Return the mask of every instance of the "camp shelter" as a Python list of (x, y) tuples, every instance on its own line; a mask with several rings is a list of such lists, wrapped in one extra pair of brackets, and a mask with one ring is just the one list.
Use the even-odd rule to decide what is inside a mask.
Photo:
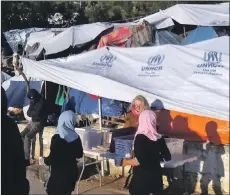
[(81, 47), (97, 38), (102, 33), (107, 30), (114, 27), (112, 26), (114, 25), (107, 23), (102, 23), (98, 22), (98, 23), (87, 24), (75, 26), (70, 27), (65, 30), (57, 35), (49, 38), (39, 43), (39, 47), (33, 52), (28, 55), (31, 57), (33, 56), (36, 57), (42, 54), (46, 56), (57, 54), (60, 54), (60, 52), (63, 52), (69, 49), (71, 50), (66, 52), (69, 53), (65, 56), (68, 56), (75, 47), (77, 48)]
[[(216, 39), (205, 41), (196, 44), (187, 46), (167, 45), (151, 47), (130, 48), (108, 47), (104, 47), (99, 49), (62, 59), (35, 61), (23, 58), (22, 63), (27, 75), (33, 77), (63, 85), (88, 93), (111, 99), (127, 102), (131, 102), (135, 96), (141, 94), (151, 103), (158, 99), (162, 101), (165, 109), (179, 113), (183, 116), (183, 113), (193, 117), (195, 116), (218, 120), (220, 125), (228, 124), (229, 116), (229, 49), (226, 42), (223, 46), (225, 51), (218, 51), (219, 38)], [(205, 132), (202, 131), (201, 139), (205, 139)], [(229, 136), (225, 132), (222, 138)], [(199, 131), (197, 125), (194, 131)], [(206, 129), (203, 126), (199, 129)], [(229, 40), (229, 37), (224, 38)]]
[(229, 26), (229, 1), (228, 3), (220, 4), (178, 4), (164, 10), (160, 10), (160, 11), (154, 14), (144, 17), (137, 21), (136, 22), (145, 20), (156, 27), (156, 29), (160, 29), (167, 28), (174, 25), (174, 21), (179, 22), (177, 23), (185, 25), (206, 26)]
[[(5, 89), (7, 98), (8, 100), (8, 107), (22, 108), (22, 107), (27, 105), (29, 104), (29, 100), (27, 101), (28, 97), (27, 99), (26, 86), (27, 86), (25, 81), (23, 77), (21, 76), (15, 76), (11, 78), (2, 83), (2, 87)], [(33, 77), (30, 81), (30, 87), (39, 91), (39, 92), (41, 91), (43, 82), (39, 79), (35, 79)]]
[(187, 38), (186, 36), (182, 42), (182, 45), (186, 45), (199, 42), (214, 38), (218, 37), (217, 33), (215, 31), (212, 27), (197, 27), (196, 29), (189, 32), (187, 36)]
[(128, 26), (123, 25), (119, 26), (115, 26), (113, 31), (108, 34), (101, 37), (100, 41), (97, 48), (100, 48), (106, 46), (128, 47), (140, 47), (146, 44), (147, 43), (152, 43), (152, 28), (149, 23), (145, 22), (144, 23), (131, 25), (126, 25)]
[(73, 98), (74, 98), (75, 104), (76, 105), (75, 108), (76, 112), (82, 114), (97, 114), (99, 113), (98, 98), (101, 98), (101, 115), (104, 116), (120, 116), (121, 112), (121, 106), (119, 102), (109, 99), (101, 97), (95, 98), (91, 95), (84, 92), (80, 91), (76, 89), (71, 89), (70, 92), (70, 97)]

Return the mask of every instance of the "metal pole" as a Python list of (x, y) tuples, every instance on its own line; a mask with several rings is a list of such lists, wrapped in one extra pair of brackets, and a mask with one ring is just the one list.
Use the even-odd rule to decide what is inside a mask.
[[(45, 80), (45, 99), (47, 99), (47, 82)], [(45, 51), (43, 51), (44, 61), (45, 59)]]
[(100, 131), (102, 128), (102, 114), (101, 107), (102, 109), (101, 104), (101, 98), (99, 98), (98, 101), (99, 115), (99, 125)]
[(184, 37), (188, 37), (186, 35), (186, 31), (185, 27), (183, 27), (184, 33)]

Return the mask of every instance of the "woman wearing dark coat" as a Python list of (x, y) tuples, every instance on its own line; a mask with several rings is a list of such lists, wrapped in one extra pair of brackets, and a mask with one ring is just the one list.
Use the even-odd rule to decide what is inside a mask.
[(149, 110), (145, 110), (140, 114), (139, 119), (139, 123), (137, 131), (135, 135), (134, 146), (134, 154), (135, 158), (131, 159), (123, 159), (122, 166), (130, 165), (134, 168), (131, 176), (127, 182), (128, 187), (131, 195), (150, 195), (151, 193), (155, 195), (162, 195), (163, 191), (162, 169), (160, 163), (163, 159), (161, 158), (165, 158), (165, 160), (170, 160), (171, 156), (164, 139), (161, 135), (157, 133), (156, 126), (156, 115), (153, 111)]
[(44, 159), (45, 164), (51, 167), (51, 174), (47, 184), (47, 193), (50, 195), (70, 195), (74, 191), (76, 182), (78, 177), (77, 158), (81, 158), (83, 155), (83, 150), (81, 140), (77, 133), (76, 133), (74, 129), (76, 124), (75, 114), (71, 111), (65, 111), (60, 115), (57, 128), (56, 133), (51, 140), (50, 152), (49, 156)]
[(26, 177), (26, 165), (24, 155), (23, 144), (17, 124), (9, 117), (7, 115), (7, 98), (4, 90), (1, 86), (1, 112), (2, 116), (1, 125), (1, 134), (2, 138), (1, 147), (2, 145), (1, 152), (1, 172), (2, 176), (1, 185), (1, 194), (6, 195), (14, 195), (18, 194), (23, 195), (29, 195), (29, 183)]

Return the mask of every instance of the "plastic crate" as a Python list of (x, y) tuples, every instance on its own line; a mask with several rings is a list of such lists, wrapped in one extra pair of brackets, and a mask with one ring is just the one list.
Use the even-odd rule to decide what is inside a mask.
[(134, 135), (129, 135), (131, 136), (126, 136), (118, 137), (114, 138), (115, 144), (115, 153), (120, 156), (122, 157), (126, 157), (131, 156), (132, 152), (133, 145)]
[(91, 129), (75, 128), (76, 134), (77, 132), (80, 137), (82, 142), (83, 148), (84, 149), (92, 149), (92, 147), (100, 146), (102, 144), (103, 138), (103, 134), (102, 132)]
[(165, 138), (166, 144), (171, 154), (171, 155), (176, 154), (182, 154), (183, 152), (183, 145), (184, 141), (183, 139), (169, 138)]

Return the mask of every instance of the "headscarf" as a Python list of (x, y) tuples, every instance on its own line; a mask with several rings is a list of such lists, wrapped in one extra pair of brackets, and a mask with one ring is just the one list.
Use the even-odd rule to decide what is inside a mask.
[(5, 91), (3, 87), (1, 87), (1, 111), (3, 115), (6, 115), (7, 113), (8, 106), (8, 102), (7, 97)]
[(151, 140), (154, 141), (156, 141), (162, 137), (163, 136), (159, 134), (158, 135), (156, 125), (157, 123), (156, 119), (156, 115), (153, 111), (149, 110), (146, 110), (142, 112), (139, 117), (139, 123), (137, 131), (135, 135), (135, 137), (139, 134), (145, 135), (147, 137)]
[(75, 113), (69, 110), (70, 111), (66, 111), (61, 114), (58, 121), (58, 125), (56, 130), (56, 134), (60, 134), (58, 135), (63, 139), (65, 139), (68, 143), (73, 141), (77, 139), (80, 136), (75, 132), (75, 128), (76, 122)]
[(75, 114), (76, 112), (75, 107), (76, 105), (74, 97), (70, 97), (72, 98), (66, 102), (63, 106), (62, 108), (62, 112), (70, 110), (74, 112)]
[(28, 98), (32, 101), (36, 102), (40, 99), (41, 95), (40, 94), (37, 90), (33, 89), (30, 89), (27, 95)]

